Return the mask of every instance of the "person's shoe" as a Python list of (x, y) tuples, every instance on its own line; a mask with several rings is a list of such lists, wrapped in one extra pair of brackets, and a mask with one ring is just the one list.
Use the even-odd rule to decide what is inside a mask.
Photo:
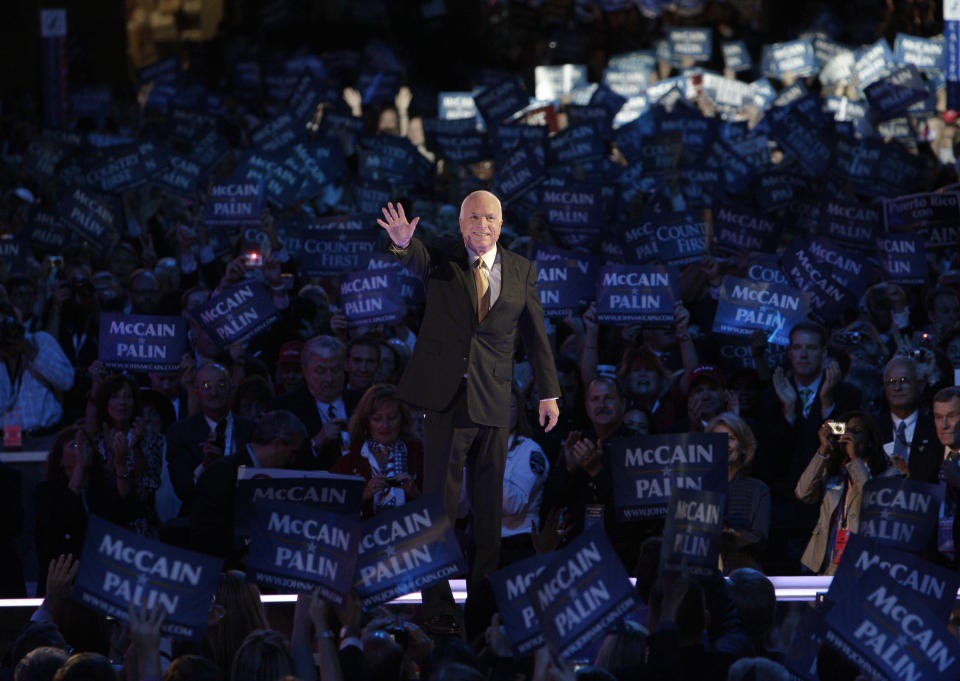
[(430, 618), (424, 621), (423, 629), (432, 637), (453, 636), (461, 636), (462, 632), (461, 626), (454, 616), (448, 615), (439, 615)]

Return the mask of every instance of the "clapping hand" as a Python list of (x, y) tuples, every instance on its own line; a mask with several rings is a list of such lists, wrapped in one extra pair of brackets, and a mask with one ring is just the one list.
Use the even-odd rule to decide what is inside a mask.
[(416, 217), (409, 221), (407, 219), (403, 207), (400, 203), (394, 204), (390, 202), (382, 210), (385, 220), (377, 219), (378, 224), (387, 231), (393, 243), (400, 248), (406, 248), (409, 244), (420, 218)]

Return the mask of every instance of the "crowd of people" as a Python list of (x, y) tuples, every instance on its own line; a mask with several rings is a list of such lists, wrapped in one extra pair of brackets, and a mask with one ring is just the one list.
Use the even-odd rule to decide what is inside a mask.
[[(779, 224), (778, 253), (818, 231), (817, 210), (825, 195), (868, 208), (900, 195), (938, 192), (956, 197), (955, 118), (934, 75), (924, 74), (932, 103), (883, 121), (864, 127), (827, 106), (839, 97), (861, 108), (866, 100), (854, 68), (837, 82), (787, 73), (777, 83), (785, 101), (752, 99), (732, 110), (700, 84), (705, 68), (745, 85), (758, 72), (725, 70), (719, 42), (743, 39), (758, 58), (755, 34), (764, 18), (745, 3), (712, 3), (684, 16), (653, 4), (575, 3), (494, 3), (483, 12), (506, 12), (511, 36), (557, 34), (588, 66), (592, 82), (614, 52), (650, 48), (669, 26), (707, 26), (717, 45), (701, 64), (651, 51), (647, 88), (679, 76), (673, 89), (633, 96), (587, 82), (506, 121), (486, 121), (475, 153), (454, 158), (423, 74), (403, 73), (403, 50), (376, 41), (360, 51), (307, 55), (221, 44), (237, 69), (216, 79), (202, 62), (143, 72), (139, 100), (116, 100), (103, 120), (81, 118), (71, 130), (46, 130), (29, 98), (4, 106), (0, 254), (0, 391), (6, 442), (50, 442), (43, 481), (26, 491), (12, 466), (0, 463), (0, 596), (25, 596), (32, 582), (45, 601), (1, 660), (0, 673), (18, 681), (91, 679), (190, 680), (367, 679), (787, 679), (786, 651), (791, 645), (768, 575), (834, 575), (848, 537), (858, 531), (862, 490), (868, 480), (890, 476), (945, 487), (939, 526), (921, 557), (958, 571), (960, 462), (960, 209), (927, 244), (921, 284), (893, 276), (872, 244), (839, 244), (867, 265), (837, 307), (820, 306), (790, 329), (784, 345), (760, 330), (734, 337), (712, 332), (725, 276), (745, 277), (759, 263), (783, 286), (811, 288), (777, 266), (775, 254), (725, 248), (715, 239), (713, 202), (746, 206)], [(531, 349), (518, 344), (512, 369), (500, 522), (498, 567), (563, 548), (583, 534), (604, 531), (631, 577), (641, 606), (596, 641), (585, 667), (575, 670), (544, 647), (531, 658), (515, 659), (484, 572), (475, 570), (465, 610), (441, 628), (386, 608), (363, 612), (355, 599), (335, 609), (315, 594), (301, 594), (291, 621), (267, 621), (257, 586), (245, 581), (246, 554), (235, 534), (236, 479), (240, 466), (329, 472), (363, 478), (363, 519), (421, 498), (430, 475), (424, 451), (425, 415), (398, 390), (426, 321), (423, 288), (409, 286), (403, 318), (393, 323), (359, 324), (343, 309), (337, 273), (308, 273), (298, 244), (311, 223), (330, 216), (361, 215), (385, 259), (391, 242), (375, 223), (397, 204), (400, 215), (422, 216), (415, 239), (431, 246), (466, 237), (461, 200), (482, 189), (503, 200), (500, 246), (534, 260), (546, 248), (565, 257), (637, 264), (626, 229), (654, 215), (683, 213), (706, 226), (702, 249), (682, 262), (673, 322), (603, 323), (595, 300), (544, 321), (561, 393), (541, 396)], [(728, 443), (727, 487), (719, 563), (713, 579), (657, 573), (664, 519), (618, 520), (610, 453), (618, 440), (677, 433), (723, 433)], [(163, 613), (132, 607), (125, 627), (69, 600), (89, 517), (96, 515), (149, 538), (225, 558), (203, 641), (186, 644), (159, 636)], [(123, 373), (101, 359), (100, 318), (104, 314), (185, 316), (188, 345), (177, 370)], [(241, 341), (222, 345), (191, 311), (249, 278), (268, 288), (279, 315), (269, 327)], [(942, 30), (932, 3), (896, 2), (866, 38), (863, 16), (811, 15), (801, 31), (833, 44), (893, 39), (898, 30), (929, 38)], [(602, 223), (579, 235), (545, 206), (537, 183), (511, 190), (519, 151), (533, 158), (543, 186), (598, 186)], [(209, 186), (220, 181), (261, 181), (268, 205), (257, 221), (238, 229), (206, 223)], [(815, 124), (832, 146), (829, 161), (816, 173), (767, 114), (776, 107)], [(496, 68), (477, 74), (474, 93), (547, 55), (540, 39), (534, 52), (498, 43)], [(488, 524), (489, 502), (463, 485), (455, 517), (464, 546)], [(818, 655), (818, 679), (855, 679), (854, 663), (826, 644)], [(603, 154), (567, 157), (557, 141), (587, 126)], [(133, 152), (139, 180), (106, 187), (114, 160)], [(857, 168), (871, 156), (903, 160), (899, 178)], [(32, 527), (37, 564), (22, 566), (13, 542)], [(439, 362), (416, 370), (421, 389), (450, 382)], [(790, 199), (768, 202), (761, 180), (789, 177)], [(71, 217), (75, 210), (107, 217), (99, 240)], [(676, 159), (650, 159), (641, 150), (667, 138), (676, 141)], [(544, 430), (543, 402), (556, 397), (558, 426)], [(297, 176), (292, 194), (276, 181), (307, 166), (319, 171)], [(78, 208), (70, 199), (78, 185), (97, 201)], [(574, 49), (571, 26), (595, 39)], [(23, 495), (32, 493), (35, 518), (25, 519)], [(720, 173), (715, 183), (695, 174), (708, 165)], [(305, 82), (317, 91), (305, 98), (292, 90)], [(761, 158), (740, 151), (759, 141)], [(644, 105), (624, 120), (620, 108)]]

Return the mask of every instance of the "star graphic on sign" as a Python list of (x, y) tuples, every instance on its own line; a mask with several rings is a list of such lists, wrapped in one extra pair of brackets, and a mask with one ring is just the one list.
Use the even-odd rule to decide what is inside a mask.
[(638, 295), (639, 289), (635, 287), (631, 289), (631, 294), (634, 296)]
[(890, 515), (890, 510), (887, 508), (883, 508), (880, 514), (882, 520), (888, 520)]
[(146, 585), (148, 581), (148, 579), (146, 575), (141, 574), (137, 576), (137, 580), (136, 580), (138, 585)]
[(577, 589), (572, 587), (568, 592), (568, 597), (572, 600), (576, 599), (576, 598), (578, 594)]
[(898, 646), (903, 647), (908, 647), (909, 642), (905, 636), (902, 634), (897, 637), (895, 641)]
[(664, 476), (669, 476), (672, 474), (672, 470), (669, 464), (663, 467), (662, 471)]
[(386, 550), (386, 556), (391, 557), (395, 556), (396, 552), (396, 548), (392, 546), (388, 546)]
[(307, 542), (306, 547), (308, 552), (311, 553), (315, 552), (315, 551), (317, 547), (316, 543), (312, 542)]

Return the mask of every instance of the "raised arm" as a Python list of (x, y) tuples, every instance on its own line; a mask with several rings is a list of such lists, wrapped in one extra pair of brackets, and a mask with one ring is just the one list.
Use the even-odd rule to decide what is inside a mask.
[(385, 219), (377, 219), (378, 224), (386, 230), (395, 246), (402, 250), (408, 247), (420, 218), (416, 217), (411, 221), (407, 220), (403, 207), (400, 203), (389, 203), (382, 210)]

